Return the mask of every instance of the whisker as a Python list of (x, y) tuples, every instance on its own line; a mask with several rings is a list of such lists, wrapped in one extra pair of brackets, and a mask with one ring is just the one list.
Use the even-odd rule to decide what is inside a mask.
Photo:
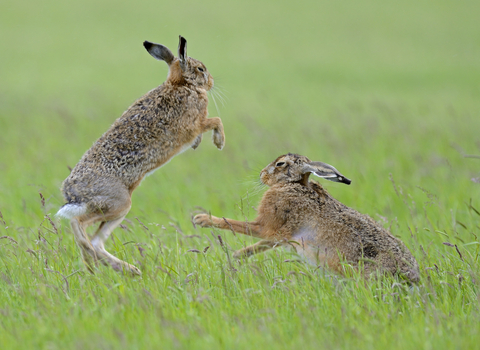
[(212, 99), (213, 101), (217, 111), (218, 116), (220, 117), (220, 113), (215, 97), (215, 95), (212, 90), (212, 95), (211, 93)]
[(250, 176), (251, 179), (246, 180), (241, 182), (244, 184), (246, 183), (251, 184), (251, 188), (242, 196), (242, 200), (246, 200), (247, 198), (256, 196), (257, 195), (261, 192), (263, 191), (266, 186), (262, 183), (259, 180), (257, 176), (253, 177), (254, 176)]
[(242, 201), (245, 201), (250, 198), (255, 197), (264, 190), (265, 186), (266, 185), (257, 185), (251, 190), (246, 192), (242, 197)]
[(215, 91), (214, 94), (216, 97), (220, 102), (222, 106), (225, 106), (225, 102), (223, 98), (218, 92), (219, 91)]
[(223, 103), (227, 102), (228, 100), (228, 98), (225, 92), (224, 92), (220, 89), (219, 88), (216, 92), (221, 99)]
[(211, 92), (213, 93), (211, 94), (213, 99), (214, 99), (214, 103), (217, 103), (217, 99), (222, 103), (222, 107), (224, 104), (220, 97), (218, 93), (218, 91), (212, 89)]
[(215, 84), (211, 91), (217, 98), (221, 103), (223, 107), (225, 105), (227, 98), (225, 93), (223, 87), (216, 85)]

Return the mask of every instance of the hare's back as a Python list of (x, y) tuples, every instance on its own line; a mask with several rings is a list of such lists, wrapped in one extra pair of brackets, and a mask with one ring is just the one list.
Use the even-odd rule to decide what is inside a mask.
[(364, 243), (368, 243), (380, 247), (390, 245), (398, 240), (377, 222), (368, 215), (360, 213), (354, 209), (345, 206), (336, 213), (329, 213), (330, 219), (331, 220), (343, 225), (347, 231), (348, 231)]

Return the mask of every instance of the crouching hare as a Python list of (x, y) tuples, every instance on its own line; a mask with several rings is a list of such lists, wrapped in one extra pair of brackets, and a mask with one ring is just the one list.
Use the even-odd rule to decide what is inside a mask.
[[(197, 149), (202, 139), (202, 133), (213, 129), (213, 142), (218, 149), (222, 149), (225, 141), (223, 126), (220, 118), (207, 118), (208, 92), (213, 86), (214, 80), (203, 63), (186, 55), (186, 40), (180, 36), (177, 58), (166, 46), (145, 41), (144, 46), (151, 56), (168, 64), (169, 70), (167, 80), (161, 85), (147, 93), (126, 110), (83, 156), (63, 183), (62, 190), (66, 203), (56, 215), (70, 219), (76, 243), (80, 248), (85, 265), (92, 273), (97, 262), (112, 266), (115, 270), (140, 275), (140, 270), (108, 253), (103, 245), (115, 227), (119, 225), (130, 210), (132, 193), (146, 175), (167, 163), (173, 157), (189, 148)], [(85, 228), (99, 221), (101, 225), (91, 239), (86, 235)]]
[(288, 154), (279, 157), (261, 171), (260, 178), (262, 183), (270, 187), (265, 193), (258, 208), (258, 217), (252, 222), (245, 222), (211, 216), (207, 214), (196, 215), (193, 220), (194, 224), (204, 227), (215, 227), (261, 238), (260, 242), (235, 252), (235, 258), (246, 257), (282, 245), (291, 245), (312, 264), (324, 265), (340, 274), (344, 274), (344, 266), (341, 262), (347, 262), (356, 268), (363, 261), (363, 275), (368, 276), (377, 271), (399, 275), (411, 282), (419, 282), (419, 271), (417, 262), (405, 245), (371, 218), (346, 206), (335, 199), (319, 184), (308, 179), (311, 173), (328, 180), (348, 184), (352, 183), (332, 166), (324, 163), (310, 161), (307, 157), (295, 154)]

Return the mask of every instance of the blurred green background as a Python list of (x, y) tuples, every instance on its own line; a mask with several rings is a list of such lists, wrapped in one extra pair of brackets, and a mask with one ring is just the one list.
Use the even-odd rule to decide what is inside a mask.
[(133, 215), (146, 214), (152, 221), (157, 208), (176, 214), (182, 221), (196, 204), (234, 216), (234, 204), (250, 190), (259, 170), (281, 153), (294, 152), (333, 164), (354, 180), (352, 188), (333, 187), (334, 194), (350, 205), (371, 213), (397, 214), (389, 174), (421, 197), (418, 186), (454, 202), (479, 193), (478, 186), (469, 180), (479, 172), (478, 161), (463, 158), (454, 145), (470, 153), (479, 153), (480, 31), (478, 24), (479, 6), (475, 1), (454, 1), (385, 3), (376, 1), (352, 2), (309, 1), (295, 2), (245, 1), (241, 2), (141, 1), (137, 3), (108, 1), (78, 1), (58, 2), (8, 1), (0, 13), (1, 47), (0, 127), (3, 131), (0, 143), (1, 209), (5, 217), (19, 224), (35, 222), (40, 209), (38, 191), (46, 196), (52, 213), (63, 203), (58, 188), (83, 153), (133, 101), (165, 80), (167, 66), (150, 58), (141, 45), (144, 40), (159, 42), (176, 51), (179, 33), (188, 39), (188, 55), (203, 60), (216, 79), (218, 90), (225, 96), (224, 103), (217, 98), (218, 110), (210, 103), (210, 116), (220, 115), (225, 125), (228, 144), (223, 152), (217, 152), (206, 137), (198, 151), (187, 152), (145, 182), (134, 194)]
[[(194, 230), (189, 220), (198, 205), (218, 216), (254, 219), (254, 208), (261, 197), (257, 179), (260, 170), (279, 155), (292, 151), (333, 165), (353, 181), (350, 187), (328, 182), (324, 186), (343, 203), (375, 218), (404, 240), (424, 268), (442, 260), (450, 247), (441, 244), (446, 240), (457, 243), (478, 258), (478, 210), (480, 206), (480, 2), (471, 0), (405, 1), (221, 1), (54, 1), (8, 0), (0, 5), (0, 213), (0, 234), (14, 238), (20, 245), (24, 262), (28, 261), (25, 250), (33, 245), (46, 213), (52, 216), (64, 202), (59, 189), (70, 170), (98, 137), (138, 98), (166, 80), (167, 65), (151, 58), (141, 45), (144, 40), (161, 43), (176, 52), (179, 34), (188, 39), (188, 55), (204, 62), (215, 79), (216, 103), (210, 98), (210, 116), (221, 116), (225, 127), (226, 147), (219, 153), (206, 134), (198, 150), (185, 152), (141, 184), (133, 196), (133, 206), (127, 221), (130, 230), (116, 230), (115, 237), (123, 241), (147, 242), (149, 238), (137, 224), (136, 217), (161, 236), (164, 246), (176, 246), (179, 230), (186, 234), (209, 234), (207, 230)], [(64, 274), (82, 266), (66, 221), (60, 223), (64, 245), (70, 247), (63, 257), (67, 263)], [(5, 258), (2, 273), (28, 280), (27, 265)], [(244, 238), (231, 238), (227, 231), (224, 236), (233, 249), (241, 247)], [(0, 254), (18, 254), (4, 240)], [(131, 248), (131, 262), (140, 258), (139, 252)], [(43, 205), (39, 193), (46, 199)]]

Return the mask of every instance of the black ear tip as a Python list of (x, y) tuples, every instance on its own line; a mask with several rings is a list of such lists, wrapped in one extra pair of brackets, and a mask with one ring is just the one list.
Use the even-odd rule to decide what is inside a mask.
[(145, 48), (145, 49), (149, 50), (152, 46), (153, 44), (152, 43), (148, 41), (144, 41), (143, 44), (143, 45)]
[[(337, 176), (336, 181), (337, 182), (343, 183), (347, 185), (350, 185), (351, 184), (351, 180), (343, 176)], [(333, 181), (335, 181), (334, 179)]]

